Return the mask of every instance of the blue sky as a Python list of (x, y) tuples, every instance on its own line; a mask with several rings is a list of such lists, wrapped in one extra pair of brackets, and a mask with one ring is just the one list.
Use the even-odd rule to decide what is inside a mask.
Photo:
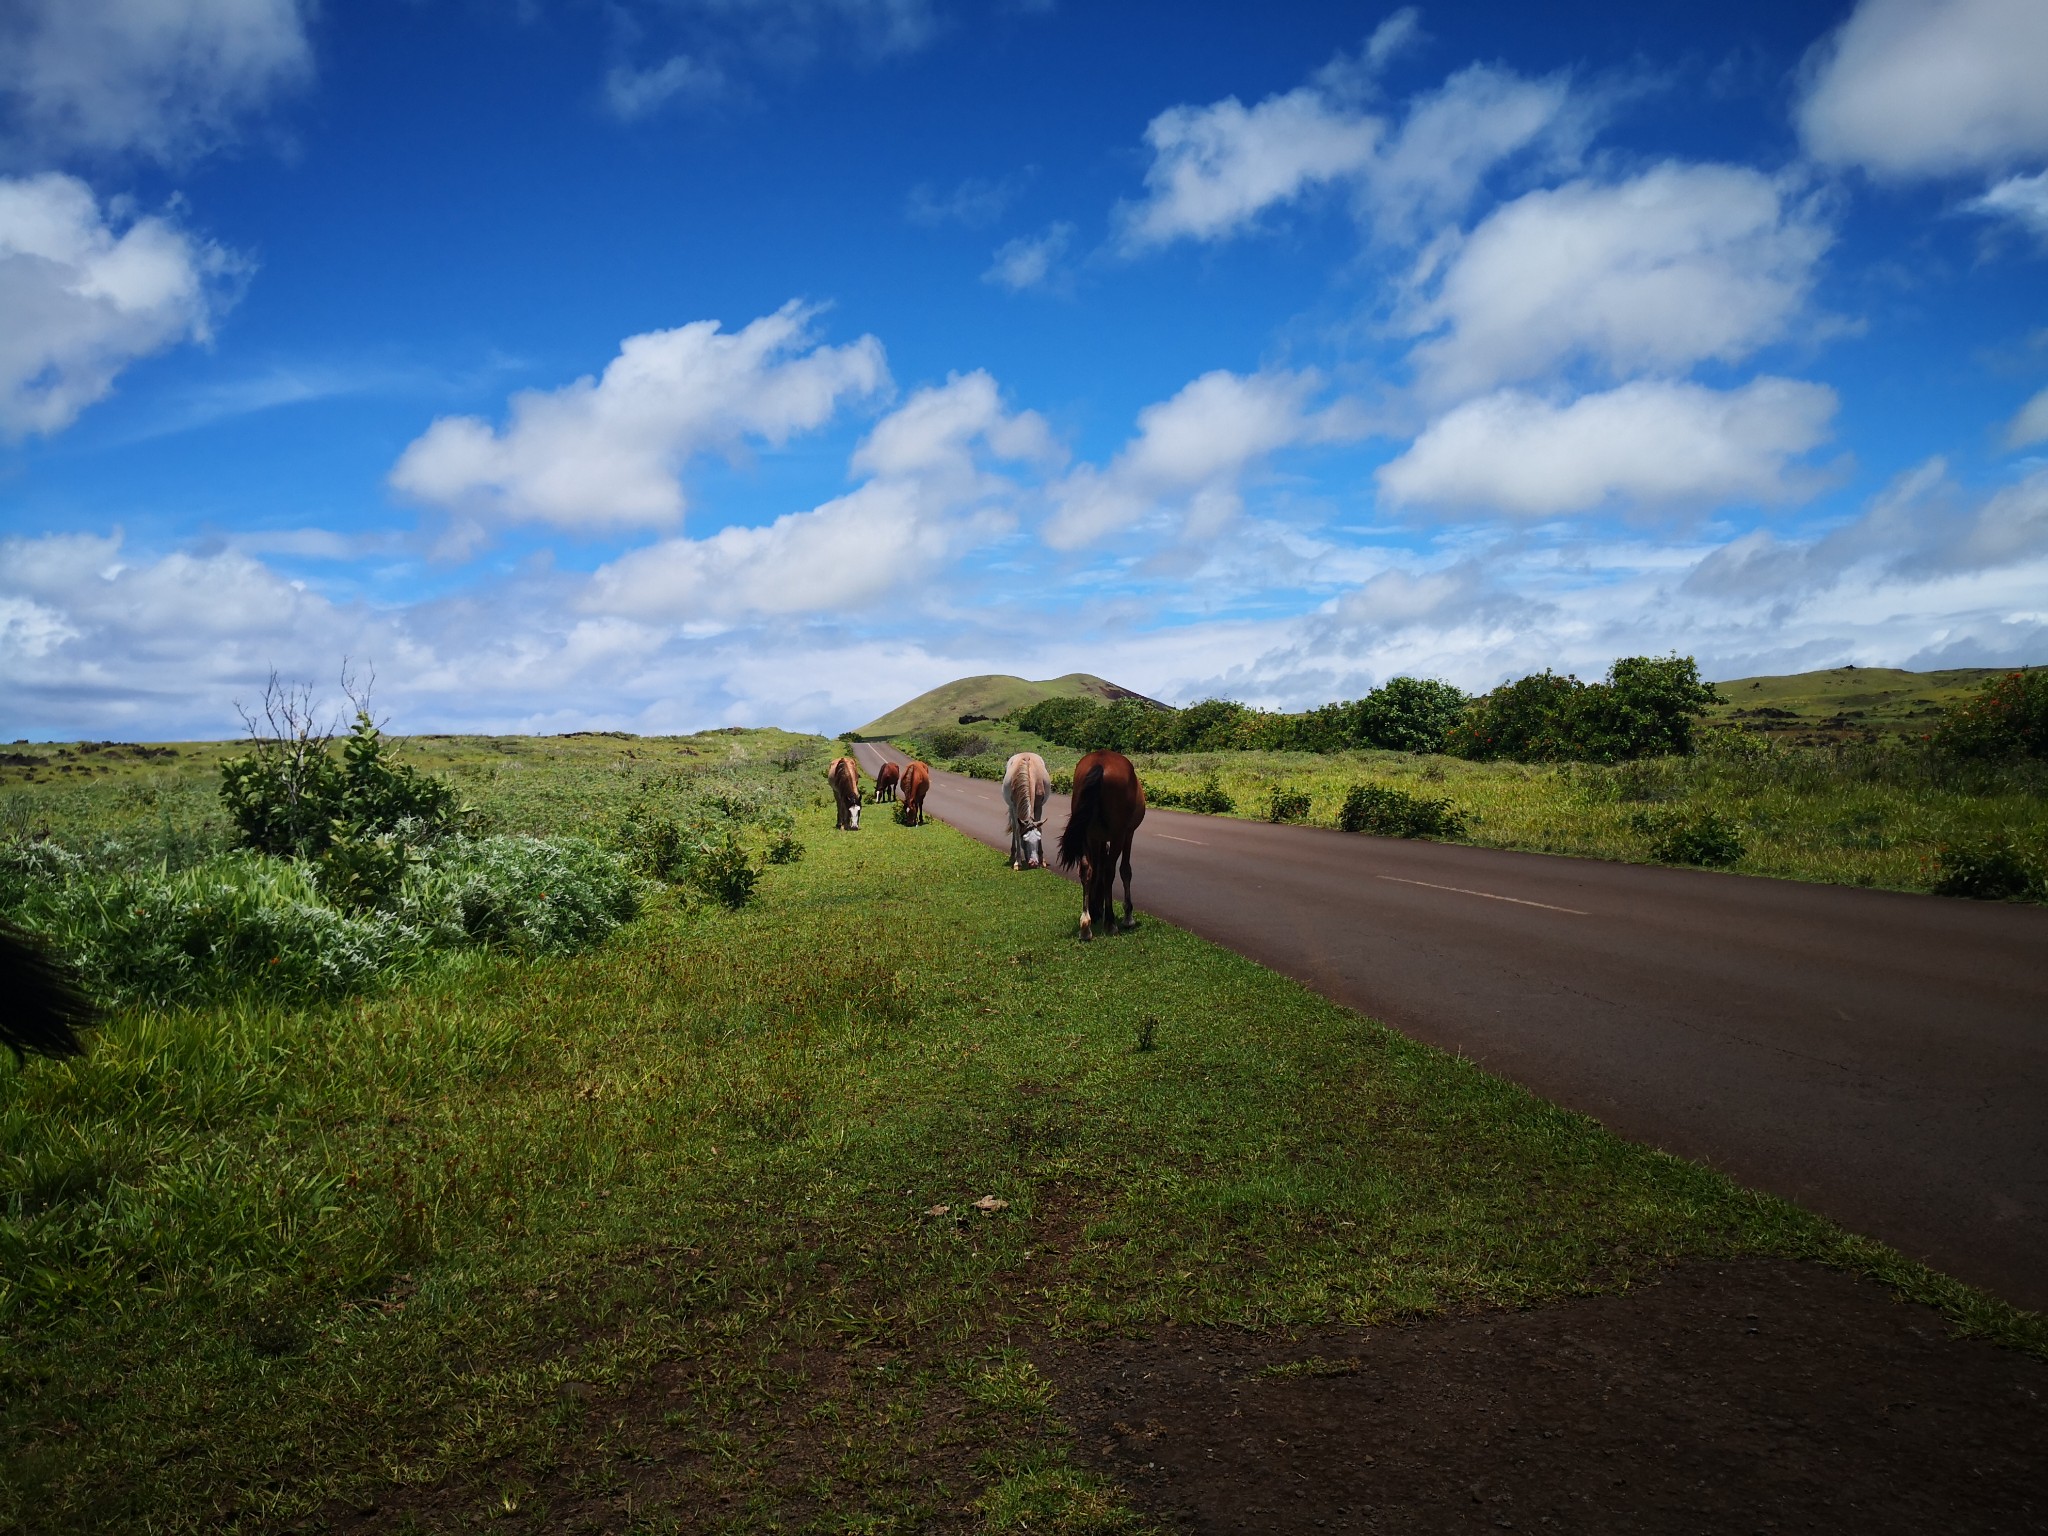
[(1683, 650), (1718, 677), (1826, 666), (2048, 663), (2048, 9), (2035, 0), (1553, 6), (1121, 5), (929, 0), (17, 0), (0, 14), (0, 735), (147, 738), (227, 735), (270, 671), (326, 683), (350, 657), (401, 730), (674, 730), (743, 722), (837, 730), (961, 673), (1090, 671), (1182, 703), (1215, 692), (1284, 708), (1355, 695), (1402, 671), (1481, 688), (1546, 664), (1594, 675), (1618, 654)]

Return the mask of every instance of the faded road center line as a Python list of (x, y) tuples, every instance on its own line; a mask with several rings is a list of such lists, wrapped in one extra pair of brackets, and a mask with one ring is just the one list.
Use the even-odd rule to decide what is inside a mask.
[(1156, 835), (1164, 839), (1178, 841), (1199, 846), (1208, 846), (1201, 840), (1191, 839), (1161, 832)]
[(1380, 880), (1402, 883), (1535, 907), (1567, 913), (1573, 915), (1590, 915), (1588, 912), (1520, 898), (1391, 876), (1379, 875)]

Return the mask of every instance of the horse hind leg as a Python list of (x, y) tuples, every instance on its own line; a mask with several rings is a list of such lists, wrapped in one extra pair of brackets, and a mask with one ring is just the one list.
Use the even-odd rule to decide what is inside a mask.
[[(1136, 928), (1131, 888), (1132, 876), (1131, 846), (1127, 843), (1122, 853), (1120, 867), (1124, 896), (1124, 914), (1121, 926), (1127, 931)], [(1105, 906), (1113, 907), (1113, 887), (1106, 895)]]

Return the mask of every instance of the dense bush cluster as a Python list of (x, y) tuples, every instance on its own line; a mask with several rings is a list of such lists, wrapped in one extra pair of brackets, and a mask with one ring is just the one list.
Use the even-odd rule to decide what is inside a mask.
[(403, 834), (418, 842), (453, 830), (460, 810), (451, 787), (396, 760), (368, 712), (359, 710), (337, 761), (324, 739), (302, 734), (254, 738), (247, 754), (222, 765), (221, 800), (246, 846), (277, 857), (318, 857), (338, 841), (359, 843)]
[(638, 910), (636, 885), (618, 858), (582, 840), (454, 835), (408, 860), (395, 886), (377, 903), (345, 906), (329, 898), (320, 864), (244, 850), (223, 853), (184, 869), (126, 867), (111, 849), (78, 854), (48, 842), (17, 842), (0, 850), (0, 893), (10, 917), (45, 936), (109, 1001), (177, 1005), (247, 992), (291, 1002), (344, 995), (399, 980), (439, 950), (493, 948), (528, 956), (573, 952), (598, 942)]
[(1480, 760), (1615, 762), (1647, 757), (1688, 754), (1694, 749), (1697, 720), (1719, 698), (1712, 685), (1701, 680), (1692, 657), (1626, 658), (1615, 661), (1603, 682), (1592, 684), (1545, 670), (1496, 689), (1475, 701), (1447, 736), (1446, 749), (1455, 755)]
[(1277, 824), (1301, 822), (1308, 818), (1311, 808), (1311, 797), (1308, 792), (1299, 789), (1275, 785), (1269, 794), (1266, 819)]
[(1229, 700), (1209, 699), (1176, 711), (1127, 699), (1105, 704), (1085, 697), (1046, 700), (1011, 715), (1010, 722), (1053, 743), (1081, 751), (1104, 749), (1154, 753), (1247, 750), (1332, 752), (1362, 749), (1449, 753), (1469, 758), (1608, 763), (1692, 751), (1698, 719), (1718, 697), (1689, 657), (1627, 657), (1616, 661), (1603, 682), (1589, 684), (1545, 670), (1473, 700), (1442, 681), (1397, 676), (1362, 698), (1295, 713), (1265, 712)]
[[(637, 875), (674, 886), (691, 898), (701, 897), (733, 910), (749, 904), (766, 865), (798, 863), (804, 853), (789, 806), (758, 784), (718, 778), (664, 776), (645, 783), (614, 832), (612, 843)], [(752, 850), (765, 842), (758, 858)]]
[(1199, 784), (1185, 790), (1163, 785), (1144, 784), (1144, 794), (1148, 804), (1166, 808), (1180, 809), (1200, 814), (1229, 814), (1235, 810), (1235, 800), (1221, 784), (1218, 775), (1211, 773)]
[(1233, 701), (1210, 698), (1178, 711), (1128, 699), (1105, 704), (1085, 697), (1046, 700), (1009, 716), (1010, 722), (1045, 739), (1079, 751), (1107, 749), (1129, 752), (1192, 752), (1230, 750), (1301, 750), (1323, 752), (1372, 747), (1422, 752), (1442, 750), (1445, 735), (1466, 705), (1465, 695), (1445, 682), (1398, 677), (1360, 700), (1332, 704), (1297, 714), (1260, 711)]
[(1948, 710), (1932, 738), (1939, 749), (1955, 757), (1996, 761), (2025, 758), (2048, 759), (2048, 668), (2014, 672), (1987, 681), (1976, 696)]
[(1339, 814), (1339, 827), (1346, 832), (1406, 838), (1421, 837), (1457, 838), (1465, 834), (1465, 818), (1447, 799), (1414, 795), (1388, 786), (1360, 784), (1350, 788)]
[(1962, 843), (1946, 843), (1937, 852), (1937, 873), (1932, 889), (1937, 894), (1985, 900), (2048, 900), (2048, 859), (2008, 839)]
[(1738, 863), (1747, 849), (1736, 825), (1712, 809), (1696, 812), (1637, 812), (1631, 819), (1631, 829), (1649, 839), (1651, 856), (1660, 863), (1722, 868)]

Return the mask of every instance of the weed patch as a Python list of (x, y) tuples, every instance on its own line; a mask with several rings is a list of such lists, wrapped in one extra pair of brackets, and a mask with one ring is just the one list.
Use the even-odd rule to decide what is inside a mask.
[(1346, 832), (1408, 838), (1415, 837), (1457, 838), (1464, 834), (1465, 819), (1446, 798), (1422, 796), (1380, 785), (1354, 785), (1348, 792), (1338, 816), (1338, 826)]

